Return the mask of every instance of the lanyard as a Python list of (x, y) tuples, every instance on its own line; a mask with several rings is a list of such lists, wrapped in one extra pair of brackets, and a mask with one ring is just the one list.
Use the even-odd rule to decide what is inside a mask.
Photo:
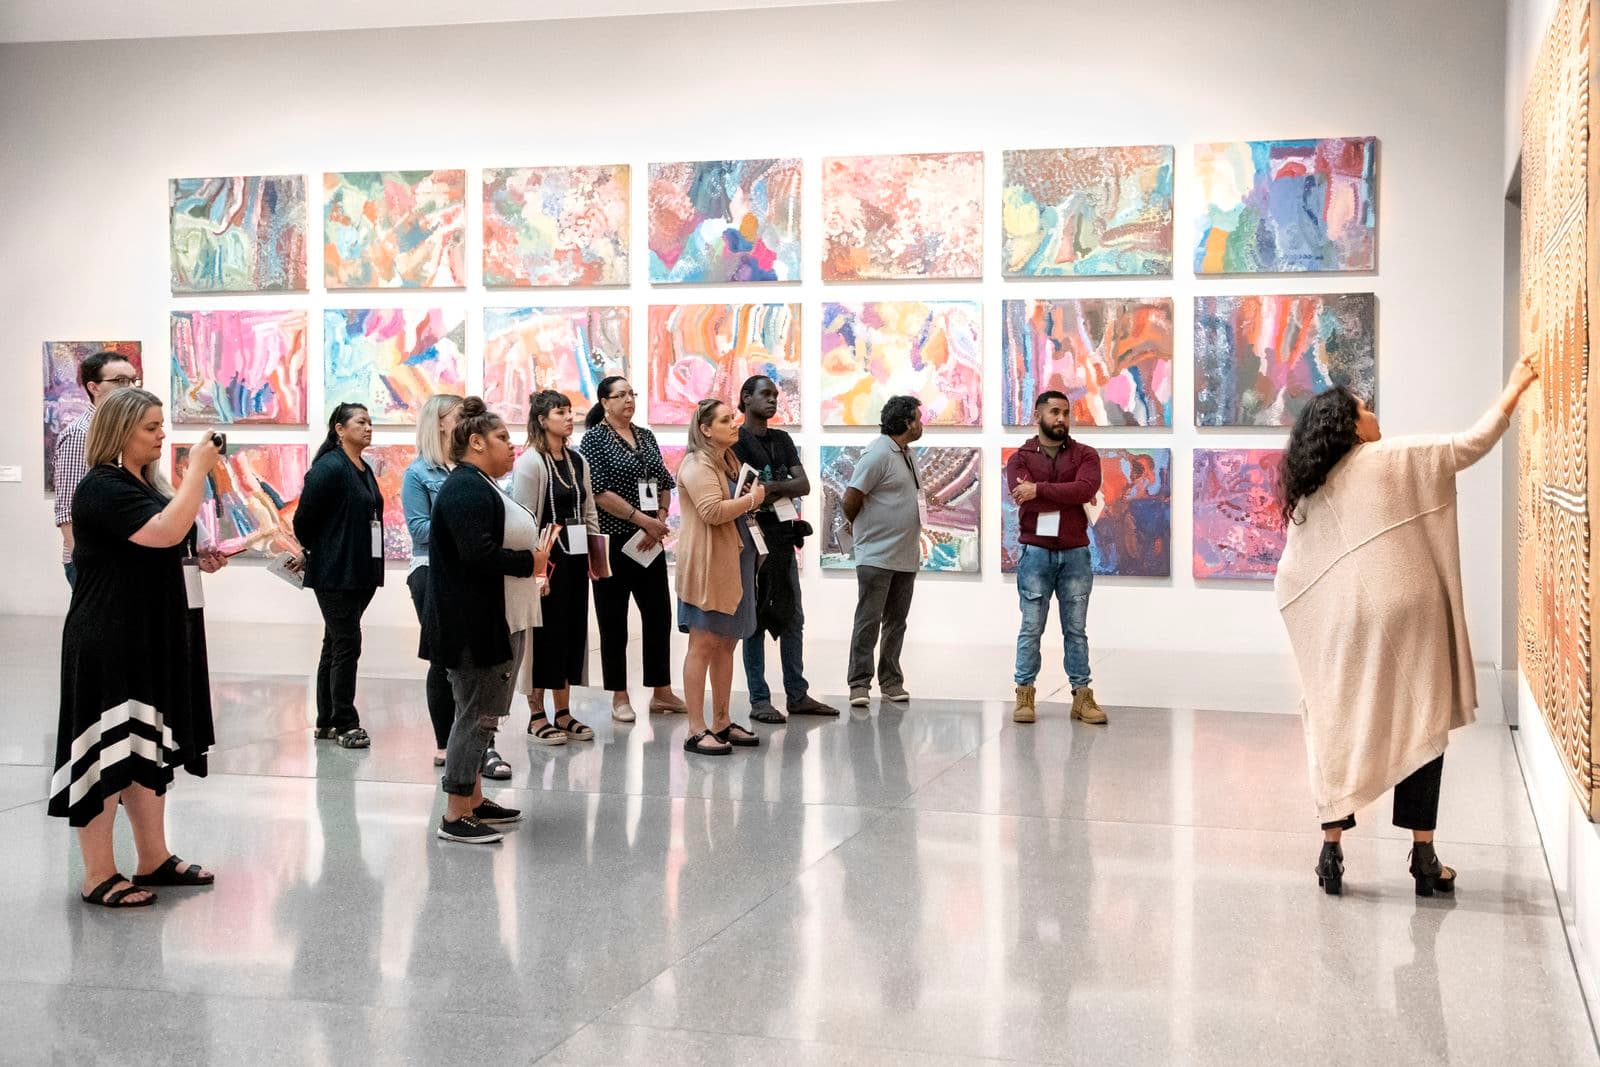
[[(909, 447), (901, 449), (898, 449), (912, 476), (915, 489), (920, 493), (920, 477), (916, 467), (909, 454)], [(890, 447), (895, 447), (892, 443)]]
[[(565, 464), (570, 482), (561, 479), (562, 487), (573, 491), (574, 501), (572, 519), (572, 525), (581, 524), (582, 498), (581, 483), (570, 448), (565, 453)], [(553, 519), (557, 512), (556, 502), (554, 494), (554, 486), (560, 475), (553, 456), (545, 455), (551, 476), (547, 483), (548, 496), (550, 505), (550, 513)]]

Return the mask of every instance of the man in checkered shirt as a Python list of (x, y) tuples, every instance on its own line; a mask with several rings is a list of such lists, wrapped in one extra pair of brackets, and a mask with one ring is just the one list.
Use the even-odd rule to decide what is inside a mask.
[(86, 358), (79, 368), (78, 380), (90, 398), (91, 409), (67, 425), (57, 437), (54, 474), (55, 496), (55, 522), (63, 538), (62, 562), (69, 586), (75, 585), (76, 569), (72, 559), (74, 543), (71, 519), (73, 498), (78, 484), (87, 472), (86, 457), (86, 437), (93, 414), (93, 406), (102, 397), (120, 388), (142, 385), (138, 370), (126, 358), (116, 352), (100, 351)]

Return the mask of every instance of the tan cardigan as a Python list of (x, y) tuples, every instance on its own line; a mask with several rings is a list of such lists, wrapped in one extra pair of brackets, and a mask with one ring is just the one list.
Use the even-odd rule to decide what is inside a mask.
[(1324, 485), (1300, 504), (1276, 578), (1277, 602), (1289, 634), (1304, 694), (1301, 706), (1312, 790), (1320, 821), (1331, 823), (1352, 814), (1443, 753), (1449, 731), (1474, 721), (1477, 704), (1473, 663), (1462, 602), (1455, 475), (1486, 455), (1510, 425), (1497, 407), (1464, 434), (1405, 437), (1357, 446), (1332, 471)]
[(736, 614), (743, 594), (740, 558), (742, 539), (734, 523), (750, 512), (749, 498), (731, 499), (727, 472), (717, 469), (711, 456), (704, 453), (688, 453), (682, 461), (677, 476), (680, 495), (681, 521), (676, 550), (676, 590), (679, 599), (704, 610)]

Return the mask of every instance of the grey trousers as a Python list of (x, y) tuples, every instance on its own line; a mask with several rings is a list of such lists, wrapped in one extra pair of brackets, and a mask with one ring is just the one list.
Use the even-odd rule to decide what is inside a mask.
[(491, 745), (501, 719), (509, 713), (515, 693), (516, 681), (526, 632), (511, 634), (512, 660), (482, 668), (475, 664), (469, 650), (463, 650), (461, 664), (447, 670), (454, 700), (455, 713), (446, 748), (446, 761), (441, 782), (444, 793), (470, 797), (476, 788), (484, 754)]
[(916, 571), (904, 572), (859, 565), (856, 569), (858, 584), (858, 605), (855, 613), (850, 652), (848, 685), (852, 688), (870, 687), (874, 674), (873, 653), (877, 653), (877, 678), (880, 688), (900, 686), (903, 682), (900, 658), (916, 576)]

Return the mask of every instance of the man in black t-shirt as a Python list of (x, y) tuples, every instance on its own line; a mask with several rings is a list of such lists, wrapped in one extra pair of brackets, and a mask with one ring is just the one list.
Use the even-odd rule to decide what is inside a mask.
[(754, 721), (781, 725), (787, 717), (773, 706), (765, 674), (765, 639), (769, 632), (778, 637), (788, 715), (839, 715), (838, 710), (811, 697), (803, 671), (803, 617), (796, 551), (810, 527), (799, 521), (797, 502), (810, 493), (810, 484), (791, 436), (768, 425), (776, 412), (780, 393), (775, 383), (766, 376), (749, 377), (740, 390), (739, 409), (745, 416), (734, 451), (740, 460), (758, 471), (766, 491), (766, 501), (755, 515), (769, 550), (757, 574), (757, 631), (744, 642), (744, 663)]

